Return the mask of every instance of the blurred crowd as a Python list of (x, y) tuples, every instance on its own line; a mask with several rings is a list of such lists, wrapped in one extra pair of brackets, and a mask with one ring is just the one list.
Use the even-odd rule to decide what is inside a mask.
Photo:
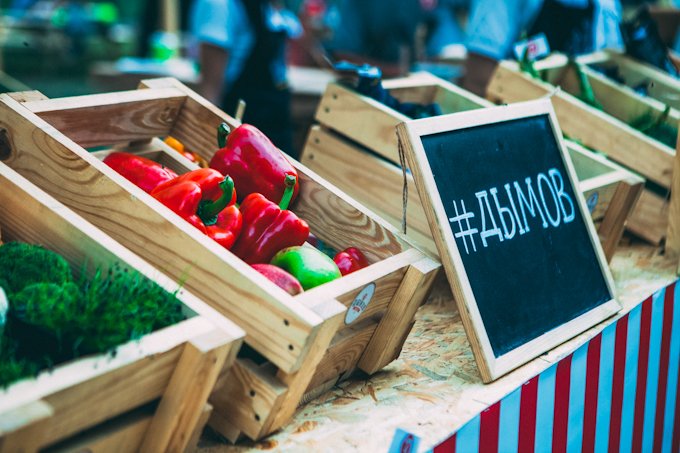
[[(484, 96), (487, 83), (500, 59), (523, 57), (516, 52), (527, 39), (541, 36), (551, 50), (575, 56), (607, 48), (623, 50), (626, 45), (622, 30), (626, 11), (640, 9), (646, 2), (631, 0), (146, 0), (137, 6), (139, 20), (138, 33), (140, 57), (154, 57), (153, 42), (164, 23), (173, 22), (168, 10), (175, 9), (175, 26), (181, 34), (185, 57), (196, 62), (200, 70), (199, 93), (228, 112), (234, 112), (239, 99), (245, 99), (247, 106), (244, 121), (257, 125), (284, 151), (291, 151), (290, 96), (286, 69), (290, 66), (309, 66), (331, 69), (340, 61), (379, 67), (384, 78), (405, 75), (424, 62), (447, 62), (457, 64), (462, 75), (456, 82), (476, 94)], [(55, 5), (64, 4), (65, 30), (76, 37), (87, 32), (88, 17), (103, 17), (99, 22), (114, 30), (117, 21), (114, 6), (121, 10), (138, 4), (127, 0), (106, 0), (109, 7), (96, 14), (77, 5), (85, 5), (86, 0), (8, 0), (14, 11), (36, 10), (36, 5), (48, 3)], [(666, 0), (656, 3), (675, 8), (674, 0)]]

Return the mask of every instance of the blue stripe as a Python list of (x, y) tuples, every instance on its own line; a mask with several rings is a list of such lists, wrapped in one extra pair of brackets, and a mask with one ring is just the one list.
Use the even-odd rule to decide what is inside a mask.
[(654, 294), (652, 305), (652, 315), (647, 383), (645, 399), (645, 410), (643, 428), (642, 451), (653, 451), (654, 429), (656, 410), (659, 371), (660, 367), (661, 346), (663, 325), (663, 319), (665, 288)]
[(582, 448), (585, 398), (586, 378), (588, 343), (587, 343), (574, 352), (571, 365), (570, 389), (569, 402), (569, 415), (567, 435), (567, 453), (580, 453)]
[(567, 425), (567, 453), (579, 453), (583, 444), (583, 419), (584, 405), (586, 398), (586, 369), (588, 366), (588, 342), (575, 351), (571, 363), (571, 374), (569, 388), (569, 422)]
[(518, 453), (519, 429), (519, 422), (521, 399), (521, 394), (522, 386), (501, 400), (499, 427), (499, 453)]
[(600, 368), (598, 390), (597, 423), (596, 428), (595, 449), (595, 453), (608, 453), (612, 398), (613, 373), (616, 335), (616, 328), (617, 322), (605, 328), (602, 334), (600, 361)]
[(640, 338), (641, 312), (642, 303), (629, 312), (626, 362), (624, 384), (624, 395), (622, 412), (621, 435), (620, 452), (628, 452), (632, 451), (632, 444), (634, 420), (635, 399), (637, 382), (638, 357)]
[(555, 390), (556, 364), (539, 375), (537, 398), (536, 427), (535, 453), (551, 453), (552, 447), (553, 424), (554, 418)]
[(478, 453), (479, 449), (480, 426), (481, 416), (477, 415), (458, 431), (456, 439), (456, 453)]
[(680, 287), (676, 286), (675, 293), (672, 334), (671, 335), (671, 346), (670, 350), (667, 391), (664, 419), (664, 427), (662, 451), (667, 452), (671, 451), (674, 422), (677, 415), (675, 412), (675, 407), (677, 395), (677, 391), (678, 375), (680, 363)]

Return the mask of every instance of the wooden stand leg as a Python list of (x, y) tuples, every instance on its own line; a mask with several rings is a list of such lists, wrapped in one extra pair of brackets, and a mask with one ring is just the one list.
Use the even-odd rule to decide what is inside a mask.
[(671, 197), (669, 211), (669, 220), (665, 248), (665, 252), (666, 256), (677, 261), (680, 257), (680, 196), (676, 195), (680, 193), (680, 157), (677, 152), (674, 161), (674, 165), (671, 189)]
[(231, 349), (230, 345), (217, 347), (210, 343), (210, 339), (207, 335), (205, 341), (200, 343), (195, 340), (186, 344), (176, 369), (166, 390), (159, 404), (140, 451), (145, 452), (183, 452), (200, 417), (212, 389)]
[(409, 331), (413, 324), (414, 317), (417, 310), (427, 298), (432, 287), (432, 283), (441, 268), (440, 264), (429, 258), (425, 258), (410, 266), (361, 358), (358, 363), (358, 367), (367, 373), (371, 374), (381, 369), (398, 356)]
[(631, 214), (643, 189), (644, 184), (641, 182), (632, 183), (624, 180), (618, 186), (601, 224), (598, 233), (607, 261), (611, 261), (617, 246), (624, 232), (626, 220)]

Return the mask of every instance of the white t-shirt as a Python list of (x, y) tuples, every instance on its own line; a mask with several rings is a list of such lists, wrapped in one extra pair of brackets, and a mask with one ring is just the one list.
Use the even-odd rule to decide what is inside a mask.
[(251, 25), (246, 11), (240, 0), (195, 0), (190, 10), (191, 54), (194, 58), (198, 58), (198, 47), (201, 42), (209, 43), (223, 48), (229, 51), (229, 59), (225, 73), (225, 82), (229, 85), (238, 78), (252, 50), (255, 39), (255, 32)]
[[(466, 45), (467, 49), (496, 59), (503, 59), (511, 56), (513, 46), (523, 30), (529, 28), (538, 15), (543, 4), (543, 0), (478, 0), (472, 2), (469, 23), (466, 31), (467, 39)], [(622, 12), (620, 2), (616, 0), (594, 0), (595, 10), (595, 17), (593, 23), (594, 51), (607, 48), (623, 49), (623, 42), (619, 27)], [(583, 7), (588, 6), (588, 0), (557, 0), (566, 6)]]

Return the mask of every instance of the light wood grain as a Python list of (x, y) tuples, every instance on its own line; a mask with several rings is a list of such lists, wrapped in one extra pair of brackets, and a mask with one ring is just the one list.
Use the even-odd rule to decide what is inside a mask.
[(428, 297), (434, 281), (441, 269), (441, 265), (429, 258), (424, 259), (410, 266), (393, 300), (379, 324), (377, 329), (357, 366), (369, 374), (371, 374), (381, 369), (399, 355), (405, 339), (404, 332), (408, 332), (413, 322), (416, 311)]
[(607, 68), (617, 68), (619, 74), (623, 79), (626, 85), (630, 87), (638, 86), (642, 84), (646, 84), (648, 96), (655, 99), (676, 109), (680, 109), (680, 82), (665, 72), (653, 66), (625, 55), (612, 49), (606, 49), (602, 52), (603, 56), (600, 66)]
[(372, 318), (367, 318), (361, 321), (358, 320), (346, 328), (337, 332), (332, 341), (327, 352), (325, 353), (316, 370), (312, 379), (305, 390), (305, 393), (312, 391), (319, 386), (334, 378), (336, 378), (346, 371), (351, 369), (357, 365), (371, 339), (375, 334), (379, 321)]
[[(287, 386), (273, 376), (272, 372), (268, 367), (260, 368), (253, 362), (247, 359), (238, 359), (227, 375), (219, 380), (209, 400), (218, 416), (212, 416), (209, 422), (210, 426), (228, 438), (232, 437), (233, 428), (238, 425), (238, 429), (253, 439), (257, 439), (262, 436), (265, 421), (276, 414), (288, 390)], [(228, 425), (228, 430), (222, 427)]]
[(229, 352), (226, 348), (216, 349), (212, 343), (217, 338), (200, 338), (193, 340), (185, 345), (175, 371), (164, 392), (153, 420), (147, 432), (141, 450), (151, 452), (171, 452), (182, 453), (186, 448), (203, 410), (209, 395), (212, 391), (221, 368), (214, 365), (218, 363), (224, 363)]
[[(201, 346), (201, 355), (210, 357), (203, 371), (217, 375), (229, 357), (234, 355), (246, 333), (182, 289), (178, 296), (189, 319), (118, 347), (115, 355), (101, 354), (79, 359), (56, 367), (51, 373), (43, 372), (35, 379), (22, 380), (0, 391), (0, 426), (6, 426), (8, 420), (18, 420), (13, 411), (34, 403), (47, 404), (53, 414), (40, 429), (41, 436), (31, 436), (30, 442), (38, 441), (40, 447), (52, 444), (163, 396), (171, 376), (177, 370), (177, 361), (185, 343), (196, 340)], [(178, 286), (155, 269), (0, 162), (0, 219), (6, 239), (39, 244), (63, 256), (78, 278), (84, 262), (89, 263), (85, 272), (92, 276), (98, 267), (104, 272), (116, 264), (138, 271), (171, 292), (178, 291)], [(174, 407), (175, 417), (186, 418), (182, 426), (167, 424), (161, 419), (157, 420), (157, 433), (172, 430), (185, 435), (184, 443), (193, 429), (190, 407)], [(193, 387), (208, 386), (191, 395), (192, 404), (204, 405), (213, 383), (206, 379), (198, 379)], [(172, 398), (186, 398), (182, 388), (176, 388)]]
[(306, 391), (317, 365), (321, 360), (327, 349), (333, 337), (344, 317), (344, 313), (340, 313), (327, 321), (317, 334), (318, 336), (305, 358), (305, 362), (299, 370), (292, 374), (286, 373), (280, 370), (276, 376), (289, 387), (281, 406), (273, 420), (268, 420), (265, 425), (265, 432), (272, 432), (284, 425), (291, 418), (295, 411), (300, 400)]
[(668, 226), (670, 205), (668, 197), (662, 196), (648, 189), (643, 189), (638, 201), (626, 225), (627, 230), (637, 236), (654, 245), (660, 245), (666, 236)]
[[(315, 125), (311, 130), (300, 161), (341, 188), (341, 190), (354, 197), (397, 227), (401, 226), (403, 211), (403, 174), (399, 167), (368, 152), (351, 143), (335, 133)], [(610, 205), (620, 182), (626, 180), (638, 187), (645, 180), (604, 157), (596, 154), (571, 141), (566, 141), (567, 147), (574, 164), (580, 187), (586, 199), (597, 193), (598, 201), (591, 215), (594, 221), (602, 221), (606, 214), (610, 216), (607, 225), (615, 226), (610, 222), (618, 221), (616, 228), (623, 228), (628, 215), (623, 215), (615, 209), (609, 212)], [(408, 173), (407, 236), (412, 238), (420, 245), (436, 254), (436, 248), (412, 175)], [(602, 235), (615, 246), (614, 239), (610, 232)], [(632, 206), (616, 204), (616, 208), (625, 210)], [(633, 197), (630, 201), (634, 204), (637, 199)], [(608, 259), (612, 255), (607, 253)]]
[[(638, 172), (647, 178), (665, 187), (670, 187), (674, 150), (649, 137), (607, 114), (587, 105), (566, 92), (558, 91), (551, 98), (561, 129), (567, 137), (578, 140), (586, 146), (606, 154), (610, 158), (633, 170)], [(555, 91), (553, 86), (518, 72), (516, 66), (510, 63), (504, 62), (498, 68), (489, 84), (488, 97), (491, 101), (498, 103), (512, 103), (540, 98)]]
[[(335, 83), (329, 83), (319, 105), (315, 118), (320, 124), (331, 129), (381, 155), (392, 162), (398, 163), (399, 159), (397, 141), (394, 128), (399, 123), (410, 120), (410, 118), (368, 97), (360, 95), (352, 90)], [(489, 102), (450, 83), (433, 76), (422, 73), (418, 73), (408, 78), (383, 81), (383, 87), (401, 101), (428, 104), (436, 101), (444, 114), (490, 106)]]
[(0, 452), (5, 453), (10, 453), (18, 451), (33, 453), (38, 451), (43, 444), (44, 434), (50, 419), (54, 414), (52, 407), (42, 401), (33, 401), (0, 414)]
[(157, 137), (164, 137), (168, 135), (186, 98), (180, 90), (170, 88), (162, 90), (148, 91), (141, 96), (137, 90), (133, 91), (34, 101), (22, 103), (25, 108), (36, 114), (69, 138), (84, 148), (88, 148)]
[(81, 453), (85, 452), (98, 453), (138, 452), (153, 418), (153, 408), (147, 406), (137, 410), (133, 411), (96, 428), (87, 431), (63, 442), (47, 449), (43, 453)]
[(665, 251), (669, 258), (676, 260), (680, 259), (680, 196), (676, 195), (680, 193), (680, 157), (676, 155), (674, 163), (673, 185), (671, 191), (675, 196), (671, 197), (668, 208), (668, 223), (665, 247)]
[[(127, 247), (143, 256), (173, 279), (178, 280), (190, 271), (185, 287), (252, 334), (250, 341), (253, 347), (264, 353), (270, 360), (286, 369), (294, 369), (300, 361), (300, 354), (311, 331), (323, 321), (320, 317), (295, 303), (289, 295), (130, 182), (73, 143), (22, 106), (4, 95), (0, 95), (3, 101), (0, 105), (0, 118), (12, 142), (13, 156), (6, 162), (21, 174), (80, 214)], [(26, 142), (12, 138), (21, 136), (23, 130), (32, 140)], [(257, 315), (256, 305), (269, 316)], [(244, 294), (248, 294), (249, 305), (242, 304)], [(143, 93), (153, 90), (138, 90)]]
[[(408, 266), (423, 256), (412, 241), (339, 190), (297, 162), (292, 162), (299, 172), (302, 189), (292, 209), (308, 222), (317, 236), (337, 249), (355, 245), (364, 250), (372, 266), (343, 280), (342, 285), (331, 285), (303, 303), (298, 302), (229, 253), (192, 228), (186, 228), (180, 219), (98, 161), (107, 151), (91, 155), (15, 101), (5, 97), (6, 116), (0, 111), (0, 121), (14, 120), (17, 128), (35, 131), (31, 150), (12, 131), (4, 142), (11, 151), (6, 161), (34, 178), (48, 190), (52, 190), (104, 229), (125, 239), (127, 245), (145, 256), (169, 276), (178, 276), (182, 264), (191, 266), (190, 278), (185, 284), (222, 312), (233, 309), (250, 318), (237, 320), (248, 332), (248, 343), (266, 358), (268, 367), (278, 366), (278, 384), (242, 367), (239, 363), (233, 367), (241, 373), (225, 372), (219, 380), (220, 385), (211, 398), (216, 401), (212, 418), (230, 438), (237, 438), (242, 431), (254, 438), (259, 438), (278, 428), (292, 415), (344, 317), (345, 306), (336, 299), (349, 299), (367, 283), (378, 282), (383, 286), (377, 300), (390, 300)], [(173, 115), (173, 124), (168, 133), (209, 161), (215, 150), (215, 126), (224, 121), (235, 127), (239, 123), (175, 80), (163, 79), (141, 84), (151, 88), (140, 90), (142, 102), (173, 96), (178, 92), (184, 97), (181, 109)], [(126, 135), (116, 140), (115, 150), (137, 152), (158, 160), (167, 159), (170, 150), (156, 138), (146, 137), (144, 141)], [(108, 96), (86, 100), (63, 99), (28, 105), (35, 111), (56, 113), (62, 107), (71, 112), (107, 103)], [(48, 174), (34, 174), (32, 162), (36, 160), (49, 169)], [(173, 163), (181, 172), (191, 169), (173, 157)], [(256, 379), (263, 384), (253, 397), (249, 394)], [(224, 411), (231, 411), (237, 416), (227, 420)], [(286, 307), (278, 319), (275, 307)], [(120, 97), (129, 100), (128, 94), (119, 94), (113, 102)], [(147, 238), (150, 227), (157, 235)], [(83, 187), (94, 189), (84, 194)]]

